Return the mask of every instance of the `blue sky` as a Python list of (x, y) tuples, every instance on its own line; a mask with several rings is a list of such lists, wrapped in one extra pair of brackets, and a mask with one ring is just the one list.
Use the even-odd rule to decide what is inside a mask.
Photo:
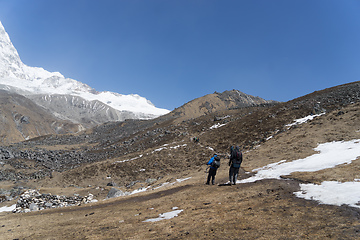
[(63, 0), (59, 1), (39, 0), (0, 0), (0, 19), (24, 63), (30, 66), (42, 67), (49, 71), (57, 71), (68, 77), (85, 83), (99, 91), (110, 91), (126, 94), (136, 93), (152, 101), (155, 106), (172, 110), (187, 102), (210, 93), (236, 89), (248, 94), (261, 97), (270, 100), (287, 101), (321, 89), (360, 80), (360, 0), (177, 0)]

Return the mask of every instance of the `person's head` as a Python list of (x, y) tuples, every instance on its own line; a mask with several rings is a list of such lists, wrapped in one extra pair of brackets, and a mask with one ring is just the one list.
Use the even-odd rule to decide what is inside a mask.
[(235, 150), (236, 149), (238, 152), (240, 150), (239, 146), (236, 146)]

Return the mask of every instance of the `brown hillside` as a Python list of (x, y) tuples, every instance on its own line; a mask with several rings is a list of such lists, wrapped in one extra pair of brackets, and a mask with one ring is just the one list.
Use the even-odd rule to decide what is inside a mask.
[[(359, 179), (360, 159), (334, 168), (308, 173), (297, 172), (278, 180), (265, 180), (233, 186), (205, 186), (205, 164), (215, 151), (222, 156), (222, 164), (216, 176), (216, 183), (227, 182), (228, 169), (226, 156), (230, 145), (240, 145), (244, 151), (244, 160), (240, 174), (242, 179), (249, 177), (254, 169), (284, 160), (295, 160), (315, 154), (314, 149), (319, 143), (360, 139), (360, 104), (358, 96), (360, 84), (356, 82), (316, 92), (294, 100), (272, 106), (261, 106), (224, 110), (180, 122), (172, 120), (130, 121), (102, 125), (90, 131), (71, 136), (48, 136), (17, 144), (0, 150), (3, 157), (7, 151), (19, 157), (15, 159), (2, 159), (2, 174), (14, 172), (18, 179), (3, 181), (3, 186), (11, 190), (13, 186), (39, 189), (43, 193), (61, 194), (70, 196), (75, 193), (85, 195), (92, 193), (99, 202), (75, 207), (52, 209), (28, 213), (0, 213), (1, 228), (0, 233), (5, 239), (157, 239), (360, 239), (360, 210), (345, 205), (341, 206), (326, 205), (313, 201), (298, 198), (292, 193), (298, 191), (300, 182), (319, 183), (323, 181), (352, 181)], [(133, 195), (104, 200), (112, 186), (127, 193), (143, 187), (148, 187), (147, 191)], [(173, 211), (175, 206), (183, 210), (177, 217), (157, 222), (142, 222), (148, 219), (158, 217), (160, 213)], [(306, 123), (289, 127), (294, 120), (314, 113), (326, 113)], [(44, 171), (53, 171), (52, 175), (33, 180), (28, 173), (37, 169)], [(27, 159), (27, 155), (34, 155), (39, 160)], [(194, 142), (192, 137), (199, 137), (199, 142)], [(49, 160), (39, 153), (45, 153)], [(61, 168), (53, 162), (61, 163)], [(182, 181), (176, 179), (190, 179)]]
[(1, 90), (0, 91), (0, 112), (1, 110), (0, 121), (1, 126), (0, 133), (0, 142), (3, 144), (13, 143), (44, 135), (53, 134), (74, 133), (82, 129), (79, 124), (74, 124), (70, 122), (62, 120), (56, 118), (45, 110), (34, 103), (30, 100), (20, 95)]
[(176, 109), (167, 115), (172, 116), (177, 118), (176, 122), (180, 122), (186, 120), (221, 111), (232, 109), (257, 106), (260, 105), (275, 104), (278, 102), (272, 101), (268, 101), (263, 99), (259, 97), (255, 97), (241, 92), (237, 90), (233, 90), (231, 91), (225, 91), (221, 93), (216, 92), (212, 94), (209, 94), (191, 101)]

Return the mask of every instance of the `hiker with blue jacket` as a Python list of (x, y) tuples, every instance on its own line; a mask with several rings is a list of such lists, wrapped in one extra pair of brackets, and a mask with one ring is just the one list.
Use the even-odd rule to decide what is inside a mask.
[(242, 154), (242, 153), (240, 150), (239, 146), (236, 146), (235, 149), (232, 145), (230, 148), (230, 156), (229, 167), (230, 165), (229, 174), (229, 184), (231, 185), (235, 185), (236, 183), (240, 167), (243, 159)]
[(211, 180), (213, 186), (215, 183), (215, 177), (217, 169), (220, 167), (220, 157), (215, 153), (212, 158), (208, 161), (207, 165), (210, 165), (210, 169), (209, 170), (206, 184), (209, 185)]

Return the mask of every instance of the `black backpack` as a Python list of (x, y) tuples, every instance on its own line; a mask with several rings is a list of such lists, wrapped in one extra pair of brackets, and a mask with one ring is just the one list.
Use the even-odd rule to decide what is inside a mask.
[(239, 168), (242, 162), (242, 152), (239, 150), (235, 150), (234, 155), (233, 163), (233, 167), (238, 168)]
[(219, 168), (220, 166), (220, 157), (219, 156), (215, 156), (214, 159), (214, 160), (211, 165), (212, 167)]

